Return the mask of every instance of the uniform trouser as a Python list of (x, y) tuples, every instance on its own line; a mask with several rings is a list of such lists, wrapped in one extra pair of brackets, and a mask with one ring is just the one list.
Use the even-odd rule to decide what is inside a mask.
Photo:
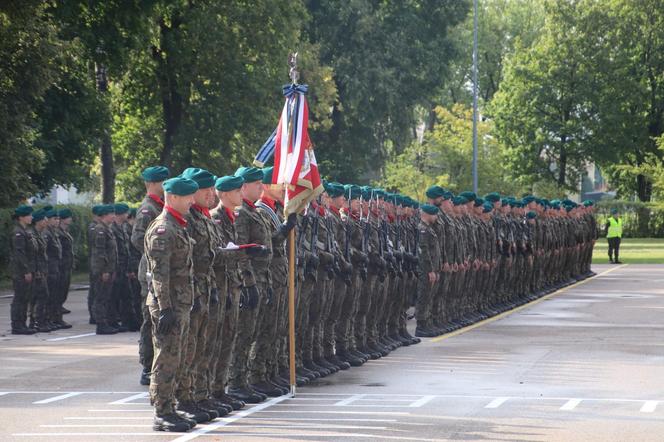
[(255, 349), (256, 333), (258, 326), (257, 322), (265, 293), (266, 284), (257, 282), (256, 287), (258, 289), (260, 298), (259, 306), (253, 309), (244, 308), (240, 309), (238, 318), (236, 340), (229, 382), (229, 387), (234, 388), (239, 388), (246, 387), (248, 383), (248, 376), (253, 365), (253, 360), (255, 356)]
[(349, 350), (353, 350), (355, 345), (354, 338), (351, 333), (351, 324), (354, 318), (356, 305), (357, 288), (361, 280), (358, 271), (353, 271), (350, 287), (346, 287), (343, 294), (343, 301), (341, 307), (341, 312), (337, 321), (335, 333), (336, 339), (336, 350), (338, 354)]
[(59, 306), (60, 290), (61, 290), (60, 283), (59, 272), (55, 271), (50, 271), (47, 277), (48, 292), (47, 309), (46, 315), (49, 321), (58, 321), (60, 314), (60, 304)]
[(377, 282), (379, 278), (377, 274), (369, 274), (366, 280), (362, 281), (357, 294), (357, 304), (353, 326), (354, 328), (353, 333), (357, 348), (365, 349), (367, 342), (367, 316), (370, 310), (376, 306), (372, 304), (377, 294)]
[(337, 337), (337, 325), (341, 320), (342, 309), (344, 302), (346, 293), (349, 288), (346, 281), (342, 277), (337, 277), (333, 282), (330, 307), (330, 313), (325, 323), (325, 329), (323, 343), (323, 348), (325, 358), (334, 356)]
[(433, 295), (437, 289), (437, 284), (429, 282), (429, 277), (427, 272), (422, 272), (418, 282), (418, 293), (419, 295), (416, 306), (416, 312), (417, 328), (427, 328), (432, 326), (431, 308), (432, 308)]
[(317, 278), (312, 274), (308, 274), (304, 279), (299, 286), (297, 293), (298, 299), (297, 303), (295, 336), (296, 358), (296, 366), (301, 367), (305, 358), (305, 342), (308, 335), (310, 323), (309, 324), (310, 306), (311, 302), (318, 302), (313, 297), (313, 292), (317, 287)]
[(115, 318), (119, 318), (123, 325), (130, 325), (138, 322), (133, 313), (133, 302), (131, 290), (126, 272), (122, 271), (117, 275), (113, 285), (113, 304), (115, 307)]
[(116, 319), (111, 317), (111, 307), (113, 283), (112, 278), (105, 282), (102, 279), (101, 275), (94, 275), (95, 292), (94, 317), (98, 325), (108, 325)]
[(95, 276), (91, 271), (89, 274), (89, 287), (87, 300), (88, 308), (90, 319), (94, 319), (94, 305), (96, 296), (95, 295), (95, 286), (96, 288), (95, 280)]
[(148, 291), (148, 285), (146, 281), (141, 278), (139, 280), (140, 284), (141, 308), (143, 319), (140, 330), (139, 341), (139, 360), (144, 369), (148, 371), (152, 368), (154, 355), (152, 333), (152, 318), (146, 302)]
[(135, 319), (135, 325), (140, 327), (143, 321), (142, 304), (141, 290), (141, 286), (137, 278), (129, 278), (129, 287), (131, 292), (132, 308), (133, 316)]
[(275, 304), (274, 323), (274, 331), (268, 352), (266, 371), (265, 378), (271, 379), (277, 376), (281, 368), (285, 369), (288, 365), (288, 265), (286, 257), (274, 256), (271, 262), (271, 273), (273, 296), (273, 303)]
[[(287, 280), (283, 284), (282, 294), (278, 296), (277, 331), (277, 342), (275, 346), (276, 355), (277, 371), (276, 375), (282, 371), (286, 370), (289, 365), (289, 295), (288, 283)], [(277, 286), (275, 275), (273, 273), (273, 281), (275, 281), (275, 286)]]
[[(274, 355), (274, 347), (276, 343), (278, 324), (277, 318), (279, 302), (278, 296), (283, 296), (283, 286), (278, 287), (278, 295), (272, 287), (266, 287), (265, 296), (261, 297), (261, 301), (256, 330), (256, 340), (253, 361), (249, 375), (249, 384), (259, 383), (272, 377), (275, 363), (273, 359)], [(271, 298), (267, 296), (267, 290), (272, 290)], [(268, 369), (270, 372), (268, 377)]]
[[(214, 358), (219, 356), (221, 345), (220, 341), (222, 336), (225, 305), (226, 298), (222, 295), (223, 291), (219, 291), (219, 302), (214, 304), (210, 301), (207, 324), (203, 326), (201, 333), (205, 334), (205, 339), (203, 343), (198, 343), (197, 348), (198, 360), (194, 365), (194, 400), (199, 401), (206, 399), (211, 392), (211, 384), (213, 379), (215, 364)], [(198, 346), (202, 346), (202, 351), (198, 352)]]
[(212, 395), (222, 395), (229, 380), (230, 371), (236, 343), (236, 338), (238, 327), (238, 320), (240, 312), (239, 304), (241, 291), (239, 287), (234, 287), (220, 291), (221, 313), (223, 314), (217, 348), (212, 363), (212, 367), (213, 374), (210, 389)]
[(60, 287), (60, 298), (58, 301), (61, 308), (66, 301), (68, 297), (68, 293), (70, 288), (71, 282), (71, 265), (66, 265), (61, 268), (59, 281)]
[(27, 315), (28, 317), (28, 308), (32, 301), (33, 289), (33, 282), (26, 282), (23, 275), (13, 278), (14, 295), (12, 299), (11, 308), (11, 316), (12, 328), (16, 325), (21, 326), (26, 325)]
[(206, 281), (200, 279), (196, 279), (194, 296), (200, 299), (200, 309), (190, 312), (189, 329), (183, 361), (185, 367), (178, 377), (176, 391), (176, 397), (179, 402), (190, 402), (194, 400), (194, 387), (196, 379), (200, 372), (198, 367), (204, 360), (203, 356), (206, 346), (208, 328), (207, 328), (209, 316), (209, 287)]
[(381, 283), (377, 277), (376, 277), (373, 283), (372, 297), (366, 317), (366, 326), (365, 345), (371, 346), (375, 346), (383, 331), (383, 327), (388, 308), (386, 305), (386, 301), (387, 293), (385, 289), (385, 282)]
[(334, 302), (334, 290), (336, 278), (336, 274), (332, 279), (325, 279), (324, 288), (324, 301), (319, 322), (317, 325), (316, 332), (314, 339), (313, 358), (316, 360), (323, 358), (327, 355), (329, 355), (326, 351), (325, 343), (329, 341), (329, 338), (325, 334), (329, 332), (328, 325)]
[(175, 399), (176, 381), (183, 366), (182, 362), (186, 348), (187, 337), (189, 328), (190, 310), (190, 304), (177, 304), (172, 306), (177, 319), (176, 324), (169, 334), (160, 334), (157, 330), (158, 320), (160, 312), (158, 305), (149, 306), (153, 327), (152, 336), (153, 340), (154, 356), (149, 390), (151, 403), (155, 408), (155, 413), (159, 416), (174, 413), (173, 404)]
[(324, 308), (326, 301), (326, 294), (329, 281), (327, 278), (327, 272), (319, 268), (317, 275), (317, 284), (312, 289), (310, 293), (308, 321), (303, 334), (303, 340), (302, 357), (304, 361), (310, 361), (320, 356), (319, 345), (320, 347), (320, 333), (321, 321)]
[(615, 255), (615, 261), (619, 260), (619, 250), (621, 241), (621, 237), (615, 237), (611, 238), (607, 238), (608, 244), (608, 253), (610, 260), (613, 260)]

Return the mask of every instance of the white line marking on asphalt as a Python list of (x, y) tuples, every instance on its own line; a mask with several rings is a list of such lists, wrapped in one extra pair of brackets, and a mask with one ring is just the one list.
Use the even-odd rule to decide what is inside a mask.
[[(317, 410), (298, 410), (299, 414), (305, 413), (318, 414), (340, 414), (363, 415), (373, 415), (396, 416), (408, 416), (412, 413), (406, 412), (382, 412), (374, 411), (376, 412), (362, 411), (339, 411)], [(262, 413), (292, 413), (292, 411), (288, 410), (263, 410)]]
[(55, 338), (48, 339), (45, 341), (51, 341), (51, 342), (68, 340), (70, 339), (74, 339), (83, 337), (92, 336), (96, 335), (96, 333), (88, 333), (84, 334)]
[(494, 409), (498, 408), (510, 399), (510, 397), (500, 397), (493, 400), (484, 407), (485, 408), (490, 409)]
[(142, 392), (144, 393), (139, 393), (125, 398), (114, 401), (109, 403), (109, 405), (119, 405), (126, 404), (133, 401), (137, 399), (142, 399), (148, 397), (148, 392)]
[(152, 412), (154, 411), (153, 407), (150, 406), (149, 408), (139, 409), (89, 409), (88, 412)]
[(2, 396), (10, 394), (10, 392), (0, 392), (0, 396)]
[(148, 416), (144, 416), (140, 417), (132, 416), (110, 416), (88, 417), (90, 416), (84, 417), (64, 417), (65, 420), (102, 420), (100, 419), (107, 420), (142, 420), (153, 419), (152, 415)]
[(334, 406), (345, 406), (350, 404), (367, 396), (366, 394), (357, 394), (335, 403)]
[(277, 397), (256, 406), (250, 409), (240, 411), (232, 417), (227, 418), (223, 418), (204, 427), (200, 427), (187, 434), (173, 440), (172, 442), (185, 442), (196, 438), (200, 436), (215, 430), (215, 429), (223, 427), (244, 417), (248, 416), (256, 412), (263, 410), (290, 398), (289, 394), (283, 396)]
[(560, 410), (565, 411), (570, 411), (575, 409), (582, 401), (582, 399), (571, 399), (563, 405), (560, 409)]
[(78, 433), (15, 433), (11, 436), (26, 437), (43, 437), (47, 436), (52, 437), (61, 436), (59, 437), (70, 436), (83, 436), (87, 437), (94, 436), (110, 436), (114, 437), (121, 436), (157, 436), (164, 437), (163, 432), (158, 432), (142, 433), (134, 432), (112, 433), (101, 433), (83, 432)]
[(152, 427), (152, 424), (144, 424), (140, 423), (134, 424), (100, 424), (44, 424), (39, 427), (46, 428), (104, 428), (127, 427)]
[(655, 411), (659, 403), (659, 401), (646, 401), (640, 410), (642, 412), (650, 413)]
[(436, 396), (434, 395), (427, 395), (425, 396), (424, 396), (418, 400), (413, 402), (409, 405), (409, 407), (414, 408), (422, 407), (423, 406), (432, 400), (436, 398)]
[(271, 417), (248, 417), (247, 420), (252, 421), (256, 420), (279, 421), (334, 421), (363, 422), (381, 422), (385, 423), (390, 422), (397, 422), (397, 419), (385, 419), (355, 418), (293, 418)]
[(72, 397), (78, 396), (82, 394), (84, 394), (80, 392), (72, 392), (68, 393), (56, 396), (42, 400), (33, 402), (33, 404), (37, 405), (46, 404), (58, 401)]

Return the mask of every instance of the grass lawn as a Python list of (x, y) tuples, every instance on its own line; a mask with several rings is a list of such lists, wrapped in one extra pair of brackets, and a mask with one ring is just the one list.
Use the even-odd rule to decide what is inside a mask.
[[(660, 264), (664, 263), (664, 239), (656, 238), (623, 238), (620, 247), (620, 261), (626, 264)], [(595, 245), (593, 259), (593, 264), (604, 264), (608, 263), (608, 246), (606, 238), (599, 238)]]

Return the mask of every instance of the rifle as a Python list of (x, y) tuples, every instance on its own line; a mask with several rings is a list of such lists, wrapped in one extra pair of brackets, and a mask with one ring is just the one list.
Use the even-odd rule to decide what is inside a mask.
[[(311, 232), (310, 239), (310, 251), (311, 255), (305, 264), (304, 269), (305, 277), (312, 278), (315, 282), (316, 278), (316, 273), (318, 266), (319, 261), (318, 252), (318, 248), (317, 244), (318, 240), (318, 233), (319, 221), (318, 206), (313, 209), (313, 216)], [(312, 209), (311, 205), (309, 208)]]

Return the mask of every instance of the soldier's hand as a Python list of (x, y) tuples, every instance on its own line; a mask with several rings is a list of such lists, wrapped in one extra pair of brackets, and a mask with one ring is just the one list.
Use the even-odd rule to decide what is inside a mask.
[(311, 255), (310, 256), (307, 263), (307, 267), (312, 270), (316, 270), (318, 268), (320, 261), (318, 257), (319, 256)]
[(210, 298), (210, 305), (218, 305), (219, 303), (219, 297), (218, 290), (217, 288), (213, 288), (211, 291)]
[(434, 272), (429, 272), (428, 275), (428, 279), (430, 284), (433, 285), (436, 281), (436, 273)]
[(157, 327), (157, 332), (162, 335), (169, 334), (173, 329), (176, 324), (176, 318), (174, 313), (171, 308), (167, 308), (160, 311)]
[(232, 297), (230, 292), (228, 292), (227, 295), (225, 305), (226, 310), (230, 310), (232, 306)]
[(102, 273), (101, 278), (103, 282), (109, 282), (111, 278), (111, 274), (109, 273)]
[(266, 304), (268, 305), (272, 303), (274, 293), (272, 287), (268, 287), (266, 291)]
[(24, 279), (26, 283), (31, 283), (33, 279), (33, 277), (32, 273), (28, 273), (24, 275)]
[(260, 245), (262, 246), (255, 247), (251, 247), (246, 249), (246, 253), (250, 256), (255, 257), (264, 257), (269, 255), (269, 250), (266, 246)]
[(243, 303), (243, 307), (251, 310), (255, 309), (258, 305), (259, 301), (259, 293), (257, 288), (254, 284), (254, 286), (246, 287), (242, 288), (244, 297)]
[(202, 309), (202, 305), (201, 296), (199, 296), (194, 299), (194, 302), (191, 308), (191, 313), (197, 313), (201, 311)]

